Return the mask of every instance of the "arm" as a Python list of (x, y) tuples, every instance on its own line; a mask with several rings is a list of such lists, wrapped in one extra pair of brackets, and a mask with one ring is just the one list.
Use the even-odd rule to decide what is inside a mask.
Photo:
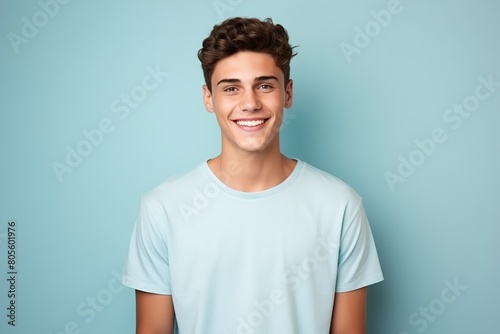
[(336, 292), (330, 334), (365, 334), (366, 330), (366, 307), (367, 287), (356, 290), (347, 292), (337, 293)]
[(174, 322), (174, 310), (172, 300), (172, 296), (168, 295), (164, 295), (154, 294), (136, 290), (136, 334), (173, 334)]

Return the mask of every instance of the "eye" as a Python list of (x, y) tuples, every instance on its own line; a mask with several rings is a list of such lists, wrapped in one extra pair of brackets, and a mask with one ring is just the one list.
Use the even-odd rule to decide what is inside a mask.
[(259, 88), (260, 90), (269, 91), (273, 89), (273, 86), (268, 84), (263, 84), (259, 86)]
[(224, 88), (224, 92), (230, 93), (234, 93), (237, 92), (238, 89), (236, 87), (232, 86)]

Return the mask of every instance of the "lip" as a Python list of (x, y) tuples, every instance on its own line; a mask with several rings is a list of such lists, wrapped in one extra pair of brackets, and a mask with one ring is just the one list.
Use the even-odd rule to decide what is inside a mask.
[[(257, 131), (265, 127), (266, 124), (269, 119), (270, 118), (257, 117), (259, 118), (245, 118), (235, 119), (231, 121), (240, 129), (244, 131), (251, 132)], [(237, 122), (240, 121), (257, 121), (259, 120), (263, 120), (264, 121), (262, 124), (255, 126), (250, 127), (248, 126), (239, 125)]]

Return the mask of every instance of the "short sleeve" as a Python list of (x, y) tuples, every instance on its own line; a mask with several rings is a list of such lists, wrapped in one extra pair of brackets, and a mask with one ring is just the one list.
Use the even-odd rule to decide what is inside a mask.
[(361, 199), (352, 209), (348, 207), (345, 213), (341, 236), (338, 266), (336, 292), (345, 292), (354, 290), (382, 281), (383, 277), (374, 241)]
[(159, 204), (153, 203), (149, 203), (143, 198), (141, 202), (140, 211), (133, 230), (130, 242), (128, 257), (123, 270), (122, 281), (123, 284), (134, 289), (152, 293), (169, 295), (171, 294), (169, 261), (165, 230), (166, 222), (166, 218)]

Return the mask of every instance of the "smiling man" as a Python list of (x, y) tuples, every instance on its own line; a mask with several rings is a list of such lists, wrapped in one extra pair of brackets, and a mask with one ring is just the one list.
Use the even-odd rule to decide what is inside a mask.
[(383, 279), (373, 239), (361, 199), (357, 193), (339, 179), (300, 160), (287, 158), (280, 151), (279, 131), (285, 109), (292, 106), (293, 82), (290, 78), (290, 61), (294, 55), (286, 30), (271, 20), (233, 18), (216, 25), (198, 53), (204, 75), (203, 97), (207, 112), (214, 113), (220, 127), (222, 146), (220, 155), (206, 161), (193, 170), (171, 178), (144, 196), (132, 237), (122, 282), (136, 290), (137, 334), (235, 334), (267, 333), (272, 334), (365, 334), (366, 287)]

